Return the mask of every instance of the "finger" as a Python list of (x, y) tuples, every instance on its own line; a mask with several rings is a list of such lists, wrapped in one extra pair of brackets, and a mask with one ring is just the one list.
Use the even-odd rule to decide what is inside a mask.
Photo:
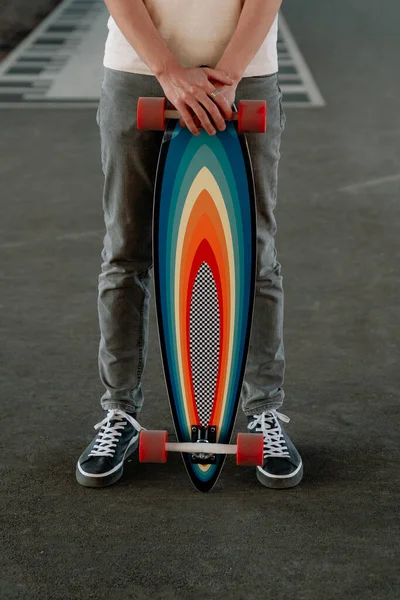
[(221, 113), (219, 108), (219, 104), (216, 103), (216, 99), (223, 95), (222, 93), (216, 96), (215, 102), (204, 92), (199, 92), (198, 99), (203, 105), (211, 116), (214, 123), (217, 128), (222, 131), (226, 128), (224, 117)]
[[(195, 114), (199, 119), (202, 126), (211, 136), (216, 133), (214, 126), (211, 122), (206, 112), (196, 98), (190, 95), (185, 98), (186, 104), (190, 106)], [(206, 94), (203, 95), (206, 97)]]
[(217, 104), (224, 120), (232, 120), (233, 116), (233, 113), (232, 108), (229, 102), (223, 93), (221, 93), (216, 96), (213, 103)]
[[(180, 101), (185, 104), (185, 110), (191, 108), (193, 112), (193, 116), (198, 118), (203, 128), (212, 136), (215, 132), (214, 126), (211, 122), (205, 110), (194, 96), (189, 92), (185, 92), (180, 96)], [(190, 119), (193, 119), (192, 115), (190, 115)], [(187, 119), (185, 119), (185, 120), (187, 124)]]
[(222, 71), (209, 68), (205, 68), (207, 69), (204, 69), (209, 77), (227, 85), (231, 85), (234, 83), (233, 79), (232, 79)]
[[(219, 108), (223, 118), (231, 121), (233, 115), (232, 111), (231, 106), (222, 91), (221, 93), (212, 98), (214, 102)], [(216, 89), (209, 81), (205, 91), (209, 97), (214, 90)]]
[(184, 101), (179, 99), (176, 103), (176, 107), (181, 116), (189, 130), (192, 134), (197, 135), (199, 134), (199, 131), (195, 124), (193, 119)]

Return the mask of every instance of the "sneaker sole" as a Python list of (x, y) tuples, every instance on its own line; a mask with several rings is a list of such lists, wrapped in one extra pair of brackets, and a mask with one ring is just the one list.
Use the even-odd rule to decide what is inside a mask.
[(79, 460), (76, 469), (76, 479), (79, 484), (85, 487), (97, 488), (110, 486), (118, 481), (123, 475), (123, 471), (124, 461), (128, 458), (137, 450), (139, 443), (139, 438), (128, 450), (120, 467), (115, 471), (109, 475), (104, 476), (94, 475), (84, 475), (79, 468)]
[(300, 469), (293, 474), (293, 475), (277, 477), (278, 476), (268, 475), (257, 467), (256, 472), (258, 481), (264, 486), (269, 488), (276, 489), (285, 489), (289, 488), (294, 487), (299, 484), (303, 477), (303, 465), (302, 463)]

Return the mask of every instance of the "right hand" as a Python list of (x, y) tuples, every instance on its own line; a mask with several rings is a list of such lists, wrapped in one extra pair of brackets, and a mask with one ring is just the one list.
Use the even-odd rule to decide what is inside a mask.
[[(222, 71), (206, 67), (198, 68), (188, 68), (177, 65), (157, 78), (163, 89), (166, 97), (178, 111), (189, 130), (195, 135), (200, 134), (193, 117), (196, 115), (202, 127), (211, 135), (215, 134), (214, 124), (221, 131), (226, 128), (225, 119), (230, 119), (233, 111), (224, 95), (219, 93), (214, 100), (208, 96), (216, 87), (208, 80), (212, 79), (226, 85), (234, 85), (235, 82)], [(210, 122), (209, 114), (212, 118), (215, 123)], [(191, 115), (190, 108), (194, 112)], [(208, 110), (208, 115), (204, 108)]]

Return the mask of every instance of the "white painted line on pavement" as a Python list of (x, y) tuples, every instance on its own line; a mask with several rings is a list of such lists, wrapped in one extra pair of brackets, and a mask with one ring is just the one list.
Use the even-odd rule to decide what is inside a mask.
[(299, 72), (305, 84), (313, 106), (325, 106), (325, 102), (321, 94), (309, 68), (299, 49), (299, 48), (282, 14), (280, 14), (279, 26), (286, 44), (288, 47), (293, 57)]
[(387, 183), (400, 182), (400, 172), (399, 174), (378, 178), (362, 182), (349, 185), (338, 189), (339, 192), (350, 192), (348, 193), (357, 192), (363, 189), (377, 186), (382, 185)]

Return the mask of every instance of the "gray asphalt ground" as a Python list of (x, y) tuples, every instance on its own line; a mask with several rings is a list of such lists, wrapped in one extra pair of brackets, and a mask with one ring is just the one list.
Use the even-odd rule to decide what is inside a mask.
[[(286, 0), (283, 11), (327, 102), (326, 109), (289, 109), (282, 150), (277, 245), (285, 283), (286, 401), (282, 411), (292, 418), (287, 428), (303, 457), (306, 472), (302, 483), (292, 490), (274, 491), (259, 486), (252, 468), (237, 468), (229, 458), (216, 489), (206, 496), (193, 490), (179, 455), (170, 455), (167, 465), (143, 465), (134, 457), (119, 484), (102, 490), (84, 489), (75, 482), (75, 462), (94, 434), (93, 425), (103, 417), (98, 404), (103, 390), (98, 375), (97, 283), (103, 234), (101, 202), (102, 178), (94, 110), (4, 110), (0, 113), (1, 259), (1, 497), (0, 596), (2, 600), (230, 599), (319, 600), (394, 600), (400, 598), (399, 555), (399, 309), (400, 142), (398, 69), (400, 6), (395, 0), (338, 0), (334, 3)], [(144, 427), (172, 429), (159, 355), (153, 309), (149, 356), (145, 379), (146, 404), (141, 418)], [(237, 429), (245, 427), (244, 415), (239, 415)]]

